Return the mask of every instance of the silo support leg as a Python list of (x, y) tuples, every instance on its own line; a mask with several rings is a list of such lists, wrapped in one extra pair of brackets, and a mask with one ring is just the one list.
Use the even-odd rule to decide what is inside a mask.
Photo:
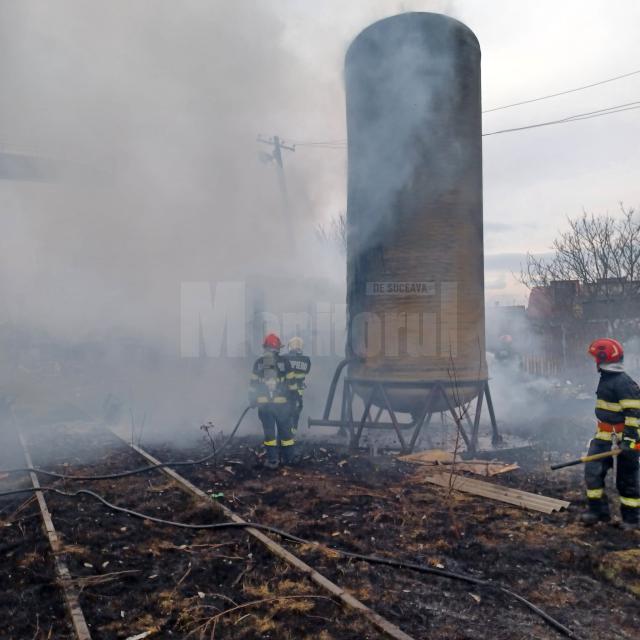
[(354, 392), (353, 388), (349, 383), (348, 388), (348, 396), (346, 408), (347, 414), (347, 419), (350, 426), (349, 427), (352, 441), (353, 440), (355, 431), (353, 426), (354, 422), (353, 406)]
[(330, 418), (332, 408), (339, 379), (342, 372), (345, 367), (350, 361), (348, 358), (343, 360), (338, 364), (331, 382), (323, 415), (323, 420), (329, 420)]
[(483, 382), (478, 390), (472, 433), (471, 439), (473, 448), (475, 450), (477, 449), (478, 441), (478, 436), (482, 407), (485, 394), (486, 382)]
[(348, 401), (350, 390), (349, 385), (345, 379), (343, 386), (343, 390), (341, 406), (341, 411), (340, 416), (342, 425), (339, 430), (338, 433), (339, 436), (344, 437), (346, 433), (344, 425), (349, 424), (350, 441), (353, 441), (354, 434), (352, 425), (350, 421), (348, 423), (348, 413), (347, 409), (348, 405)]
[(423, 428), (428, 427), (432, 419), (433, 413), (426, 413), (428, 414), (423, 414), (421, 418), (416, 422), (416, 426), (409, 445), (409, 453), (413, 453), (417, 441)]
[(442, 394), (445, 399), (448, 406), (449, 411), (453, 418), (457, 428), (464, 441), (468, 451), (473, 453), (474, 449), (472, 443), (469, 438), (462, 424), (461, 417), (456, 414), (455, 408), (452, 404), (445, 390), (439, 384), (438, 388)]
[(408, 453), (406, 442), (401, 432), (395, 413), (392, 408), (390, 403), (386, 392), (383, 385), (379, 384), (379, 389), (383, 400), (389, 413), (400, 444), (402, 453)]
[(487, 403), (487, 407), (489, 412), (492, 429), (492, 442), (494, 445), (502, 443), (502, 438), (498, 431), (496, 419), (492, 400), (488, 381), (485, 382), (484, 392), (486, 397)]
[[(351, 447), (355, 449), (359, 447), (361, 436), (367, 420), (371, 420), (370, 413), (370, 409), (373, 403), (375, 397), (376, 387), (377, 386), (373, 386), (370, 393), (368, 398), (356, 433), (355, 440), (352, 440)], [(350, 401), (353, 402), (353, 397), (351, 397)]]
[(415, 447), (417, 441), (423, 428), (429, 425), (433, 415), (431, 408), (433, 404), (432, 400), (433, 396), (433, 390), (431, 390), (427, 396), (424, 407), (424, 409), (415, 422), (415, 428), (409, 444), (409, 453), (412, 453)]

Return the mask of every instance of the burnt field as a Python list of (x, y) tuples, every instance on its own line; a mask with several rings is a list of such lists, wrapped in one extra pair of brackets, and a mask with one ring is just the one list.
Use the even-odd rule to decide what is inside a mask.
[[(156, 524), (107, 509), (89, 495), (72, 498), (47, 493), (48, 502), (70, 572), (80, 588), (80, 602), (93, 639), (127, 638), (148, 632), (148, 637), (205, 638), (299, 638), (326, 637), (355, 639), (382, 637), (357, 616), (343, 609), (299, 573), (289, 567), (240, 530), (220, 531), (191, 531)], [(59, 430), (55, 438), (31, 435), (31, 451), (36, 465), (46, 458), (48, 467), (62, 473), (103, 474), (143, 466), (145, 462), (108, 432)], [(196, 524), (220, 521), (218, 513), (185, 494), (159, 472), (110, 481), (90, 482), (91, 489), (111, 502), (161, 518)], [(11, 620), (5, 600), (2, 615), (11, 625), (0, 633), (1, 638), (72, 638), (59, 621), (56, 628), (42, 617), (55, 605), (60, 619), (64, 618), (60, 593), (55, 586), (53, 572), (43, 575), (37, 570), (47, 557), (46, 540), (40, 533), (39, 554), (18, 534), (15, 542), (25, 542), (13, 552), (26, 571), (25, 586), (38, 590), (38, 597), (22, 603), (19, 620)], [(46, 481), (42, 484), (66, 491), (89, 487), (87, 482)], [(237, 607), (237, 615), (217, 616), (224, 610)], [(2, 573), (3, 584), (12, 579)]]
[[(390, 456), (374, 458), (317, 442), (304, 444), (300, 465), (267, 472), (262, 467), (257, 439), (236, 439), (215, 464), (179, 468), (179, 472), (246, 520), (280, 528), (302, 538), (351, 551), (406, 560), (495, 581), (529, 599), (586, 640), (608, 637), (636, 638), (640, 619), (636, 595), (617, 584), (607, 568), (609, 553), (637, 547), (640, 540), (611, 526), (586, 531), (576, 522), (583, 501), (580, 470), (547, 473), (543, 455), (527, 449), (520, 458), (521, 469), (491, 480), (573, 501), (569, 512), (546, 515), (425, 484), (424, 468), (403, 463)], [(90, 496), (68, 497), (46, 494), (70, 571), (80, 590), (80, 601), (93, 638), (124, 639), (147, 633), (149, 638), (385, 638), (359, 614), (345, 608), (302, 574), (273, 555), (242, 530), (184, 530), (112, 511)], [(341, 557), (324, 547), (277, 541), (414, 638), (456, 639), (558, 638), (562, 636), (515, 600), (494, 590), (448, 579)], [(72, 638), (63, 622), (64, 606), (34, 500), (21, 496), (0, 502), (0, 520), (4, 561), (0, 575), (5, 596), (0, 613), (10, 626), (0, 632), (0, 638)], [(73, 474), (110, 473), (146, 465), (142, 458), (106, 430), (64, 427), (28, 433), (34, 464)], [(193, 524), (223, 521), (220, 512), (187, 495), (165, 476), (156, 471), (141, 475), (89, 483), (41, 478), (42, 484), (68, 491), (89, 487), (113, 503), (157, 517)], [(190, 446), (178, 448), (160, 443), (143, 446), (162, 460), (203, 457), (211, 446), (197, 435)], [(0, 486), (5, 491), (20, 482), (4, 479)]]

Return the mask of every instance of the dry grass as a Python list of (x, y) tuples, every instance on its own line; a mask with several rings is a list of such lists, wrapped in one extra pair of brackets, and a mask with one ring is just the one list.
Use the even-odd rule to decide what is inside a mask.
[(41, 559), (41, 555), (36, 552), (31, 552), (23, 555), (18, 563), (20, 567), (27, 567), (33, 563), (37, 562)]

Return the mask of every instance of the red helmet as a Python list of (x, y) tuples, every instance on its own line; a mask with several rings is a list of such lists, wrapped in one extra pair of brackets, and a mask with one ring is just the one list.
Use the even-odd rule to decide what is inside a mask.
[(283, 347), (280, 338), (274, 333), (270, 333), (265, 336), (263, 343), (263, 347), (267, 349), (279, 350)]
[(624, 354), (622, 344), (616, 340), (608, 338), (601, 338), (592, 342), (587, 352), (594, 357), (598, 365), (614, 363), (622, 361)]

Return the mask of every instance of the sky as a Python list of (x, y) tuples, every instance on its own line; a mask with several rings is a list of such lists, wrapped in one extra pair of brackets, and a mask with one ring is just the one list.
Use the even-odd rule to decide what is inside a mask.
[[(0, 182), (0, 293), (4, 301), (0, 319), (44, 325), (51, 331), (84, 336), (116, 324), (167, 341), (176, 341), (180, 282), (243, 278), (285, 264), (289, 247), (281, 231), (281, 202), (273, 166), (258, 162), (256, 136), (278, 134), (290, 143), (346, 139), (343, 75), (344, 54), (351, 40), (372, 21), (403, 11), (424, 10), (446, 13), (466, 23), (477, 34), (482, 50), (483, 106), (490, 108), (595, 82), (640, 68), (639, 43), (640, 4), (634, 1), (468, 0), (437, 1), (347, 0), (128, 1), (66, 0), (0, 0), (0, 150), (28, 152), (54, 158), (65, 170), (56, 183)], [(524, 304), (527, 292), (512, 278), (527, 252), (545, 253), (568, 216), (616, 211), (620, 200), (629, 206), (640, 206), (640, 185), (635, 174), (635, 148), (640, 135), (640, 110), (595, 119), (484, 138), (485, 269), (488, 303)], [(296, 271), (303, 276), (344, 277), (344, 265), (311, 245), (314, 226), (336, 216), (346, 208), (346, 155), (344, 150), (300, 146), (284, 158), (298, 241), (309, 249)], [(484, 132), (550, 120), (640, 99), (639, 75), (573, 94), (484, 115)], [(263, 250), (273, 240), (274, 251)]]
[[(598, 1), (457, 0), (450, 2), (323, 2), (320, 9), (305, 0), (293, 0), (288, 4), (298, 16), (289, 22), (287, 37), (312, 65), (321, 50), (328, 60), (318, 78), (330, 95), (330, 102), (343, 99), (340, 60), (346, 43), (363, 25), (397, 11), (428, 10), (449, 14), (467, 24), (477, 35), (482, 51), (483, 109), (487, 109), (563, 91), (640, 69), (640, 45), (634, 31), (640, 19), (640, 5), (632, 0)], [(547, 253), (557, 232), (565, 227), (566, 216), (579, 216), (583, 210), (596, 213), (617, 213), (620, 202), (636, 207), (640, 205), (640, 189), (633, 149), (640, 136), (640, 110), (585, 121), (487, 137), (484, 141), (484, 191), (485, 257), (487, 302), (525, 304), (528, 291), (514, 280), (526, 253)], [(484, 132), (537, 123), (640, 100), (640, 75), (548, 100), (485, 114), (483, 121)], [(345, 138), (345, 122), (337, 115), (325, 130), (314, 131), (319, 139), (333, 140)], [(336, 208), (344, 200), (344, 182), (337, 193)], [(306, 151), (338, 156), (341, 151)]]

